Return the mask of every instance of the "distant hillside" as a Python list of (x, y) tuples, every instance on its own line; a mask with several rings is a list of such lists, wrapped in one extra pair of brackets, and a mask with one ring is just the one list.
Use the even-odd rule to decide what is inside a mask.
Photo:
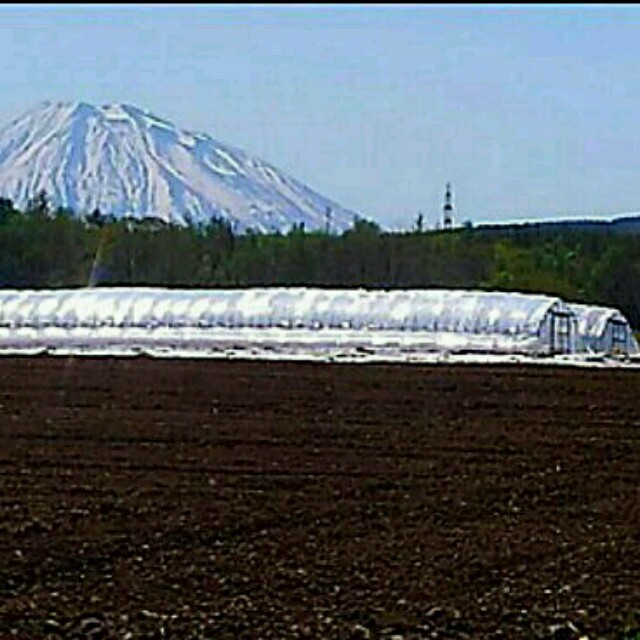
[(488, 232), (495, 232), (499, 234), (550, 232), (558, 230), (630, 234), (640, 234), (640, 215), (631, 215), (618, 217), (611, 220), (583, 219), (533, 222), (498, 224), (480, 224), (475, 227), (477, 231)]

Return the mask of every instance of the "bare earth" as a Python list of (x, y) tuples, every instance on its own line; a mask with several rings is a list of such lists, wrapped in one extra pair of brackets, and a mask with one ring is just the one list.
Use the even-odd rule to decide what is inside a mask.
[(624, 629), (640, 624), (640, 372), (512, 367), (345, 365), (133, 359), (3, 358), (0, 367), (0, 638), (72, 638), (75, 630), (93, 638), (501, 638), (637, 637)]

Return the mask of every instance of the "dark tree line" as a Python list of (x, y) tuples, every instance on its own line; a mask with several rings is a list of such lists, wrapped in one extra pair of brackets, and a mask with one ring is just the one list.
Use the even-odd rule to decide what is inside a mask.
[(153, 221), (117, 220), (96, 210), (82, 219), (64, 208), (52, 209), (43, 194), (19, 212), (8, 199), (0, 199), (0, 288), (41, 288), (131, 285), (186, 287), (309, 286), (392, 288), (428, 287), (515, 290), (559, 295), (568, 300), (591, 302), (619, 307), (636, 327), (640, 327), (640, 248), (635, 235), (565, 228), (543, 228), (524, 231), (466, 228), (453, 231), (424, 231), (421, 227), (407, 233), (384, 233), (372, 222), (356, 219), (352, 228), (338, 236), (322, 232), (305, 232), (300, 226), (285, 234), (233, 233), (230, 225), (221, 219), (204, 226), (187, 228)]

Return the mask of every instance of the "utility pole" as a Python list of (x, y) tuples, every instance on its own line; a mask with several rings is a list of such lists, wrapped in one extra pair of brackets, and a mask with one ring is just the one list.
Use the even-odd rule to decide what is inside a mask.
[(331, 225), (332, 210), (330, 206), (327, 206), (325, 210), (325, 230), (326, 234), (329, 234)]

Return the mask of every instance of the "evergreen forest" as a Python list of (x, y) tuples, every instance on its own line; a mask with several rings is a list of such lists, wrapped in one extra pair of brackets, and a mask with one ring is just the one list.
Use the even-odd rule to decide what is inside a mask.
[(636, 329), (640, 328), (640, 246), (636, 235), (604, 229), (584, 229), (554, 225), (529, 225), (522, 227), (467, 227), (448, 231), (423, 230), (419, 224), (413, 232), (385, 233), (373, 222), (355, 218), (352, 228), (339, 235), (326, 232), (309, 232), (300, 226), (287, 233), (256, 233), (234, 234), (229, 223), (216, 219), (206, 226), (188, 227), (169, 225), (153, 220), (116, 219), (97, 211), (79, 218), (69, 209), (51, 207), (43, 193), (19, 211), (9, 199), (0, 199), (0, 288), (57, 288), (87, 286), (146, 286), (220, 288), (259, 286), (294, 286), (392, 288), (469, 288), (543, 293), (560, 296), (567, 300), (619, 307)]

